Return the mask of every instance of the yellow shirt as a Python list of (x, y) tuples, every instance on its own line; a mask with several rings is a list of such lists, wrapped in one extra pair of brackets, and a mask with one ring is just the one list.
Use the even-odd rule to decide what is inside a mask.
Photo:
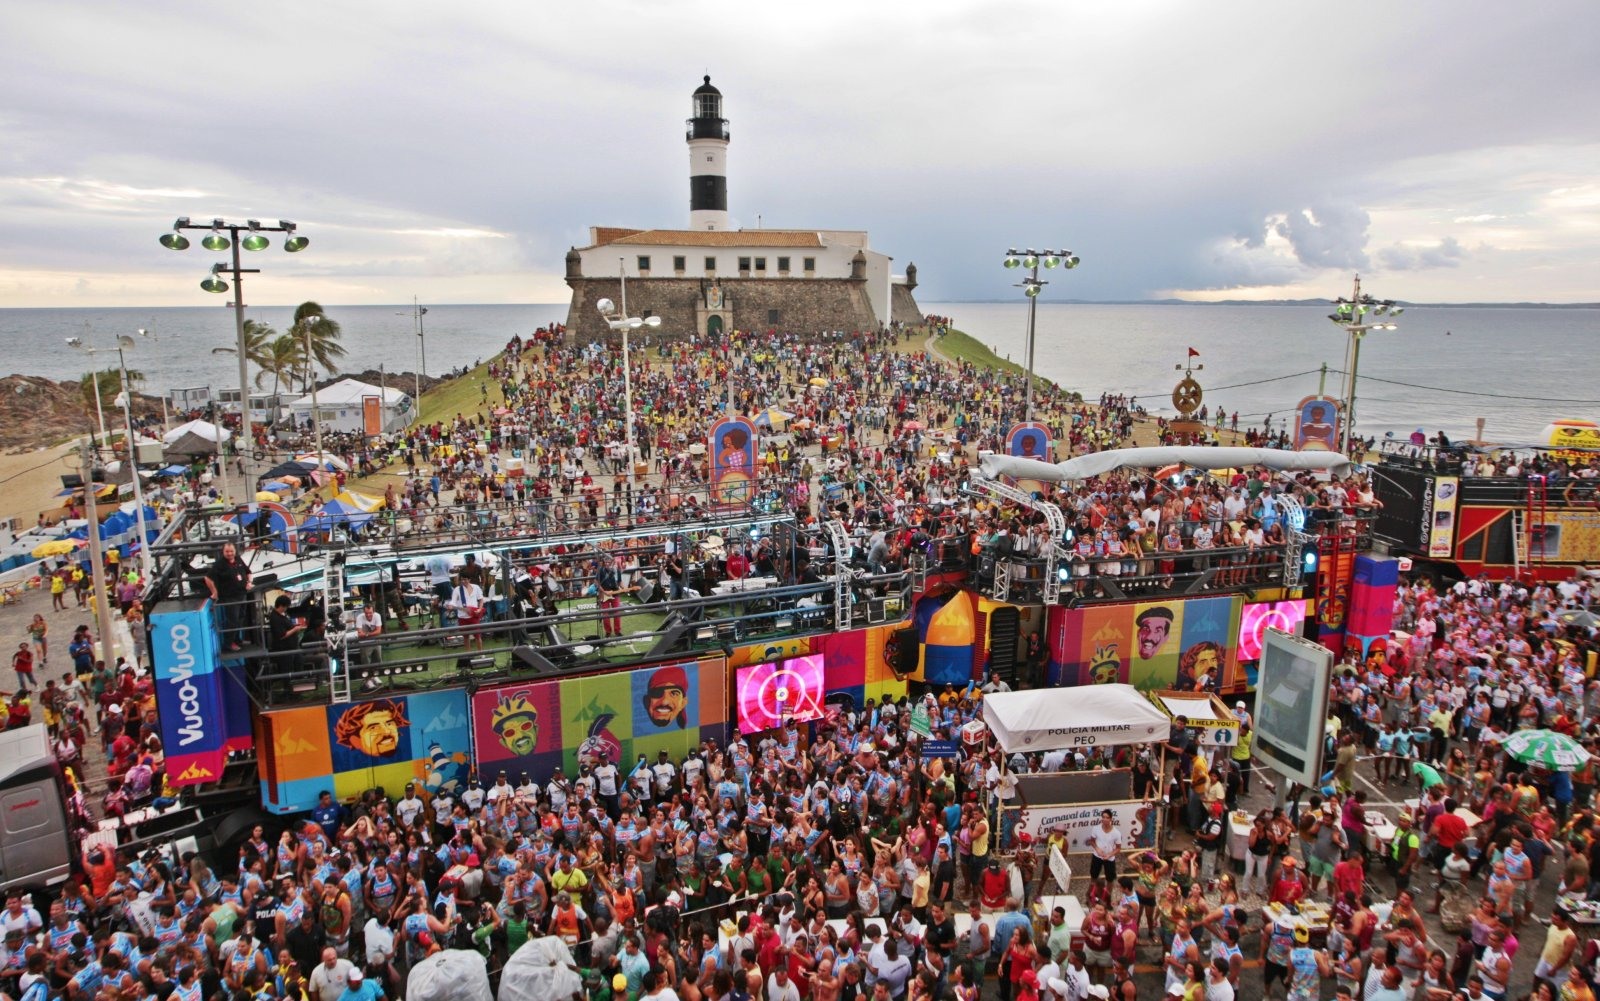
[(1251, 745), (1253, 741), (1253, 732), (1241, 730), (1239, 738), (1232, 749), (1231, 754), (1232, 759), (1237, 762), (1248, 762), (1251, 756)]
[(989, 848), (989, 830), (987, 820), (981, 820), (979, 826), (974, 828), (971, 846), (972, 855), (976, 857), (987, 856)]

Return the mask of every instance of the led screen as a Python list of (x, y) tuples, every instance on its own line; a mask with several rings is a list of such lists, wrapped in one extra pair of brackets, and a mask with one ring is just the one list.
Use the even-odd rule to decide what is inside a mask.
[(1265, 631), (1269, 626), (1293, 635), (1299, 635), (1302, 631), (1306, 616), (1306, 601), (1302, 599), (1244, 604), (1240, 618), (1240, 627), (1238, 639), (1238, 657), (1240, 661), (1255, 661), (1261, 658)]
[(781, 726), (785, 721), (807, 722), (822, 718), (824, 714), (824, 671), (822, 654), (815, 654), (774, 663), (762, 663), (739, 669), (736, 673), (737, 724), (742, 733), (749, 734)]
[(1315, 787), (1320, 782), (1325, 721), (1333, 655), (1327, 648), (1269, 627), (1265, 630), (1257, 686), (1253, 754), (1280, 773), (1304, 785)]

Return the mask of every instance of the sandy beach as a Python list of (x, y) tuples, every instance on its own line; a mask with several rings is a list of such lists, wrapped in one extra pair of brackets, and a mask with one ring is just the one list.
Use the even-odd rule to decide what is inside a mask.
[(69, 443), (58, 446), (12, 454), (0, 455), (0, 519), (18, 518), (21, 529), (35, 525), (41, 511), (58, 507), (60, 502), (53, 496), (61, 490), (61, 475), (78, 472), (74, 444)]

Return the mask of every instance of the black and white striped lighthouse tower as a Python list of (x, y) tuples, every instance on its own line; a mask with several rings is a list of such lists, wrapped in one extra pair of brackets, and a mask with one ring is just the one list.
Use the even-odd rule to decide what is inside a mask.
[(686, 138), (690, 156), (690, 229), (718, 231), (728, 229), (726, 174), (726, 155), (729, 142), (728, 122), (722, 115), (722, 95), (706, 75), (702, 85), (695, 90), (692, 97), (693, 117), (687, 121)]

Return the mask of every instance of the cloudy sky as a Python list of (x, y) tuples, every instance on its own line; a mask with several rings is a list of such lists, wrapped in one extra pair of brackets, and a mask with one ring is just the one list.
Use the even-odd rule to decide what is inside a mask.
[(1421, 301), (1600, 300), (1600, 7), (1584, 0), (1537, 3), (1036, 2), (616, 3), (112, 3), (6, 0), (0, 25), (0, 306), (204, 305), (198, 285), (213, 255), (164, 251), (155, 240), (175, 216), (293, 219), (312, 240), (305, 254), (263, 253), (251, 303), (538, 302), (565, 301), (561, 256), (595, 224), (682, 228), (688, 219), (684, 120), (703, 72), (722, 89), (731, 126), (729, 209), (741, 226), (869, 229), (874, 247), (919, 266), (922, 301), (1010, 297), (1000, 259), (1009, 244), (1068, 244), (1085, 262), (1055, 294), (1085, 299), (1302, 297), (1338, 294), (1358, 269), (1379, 294)]

